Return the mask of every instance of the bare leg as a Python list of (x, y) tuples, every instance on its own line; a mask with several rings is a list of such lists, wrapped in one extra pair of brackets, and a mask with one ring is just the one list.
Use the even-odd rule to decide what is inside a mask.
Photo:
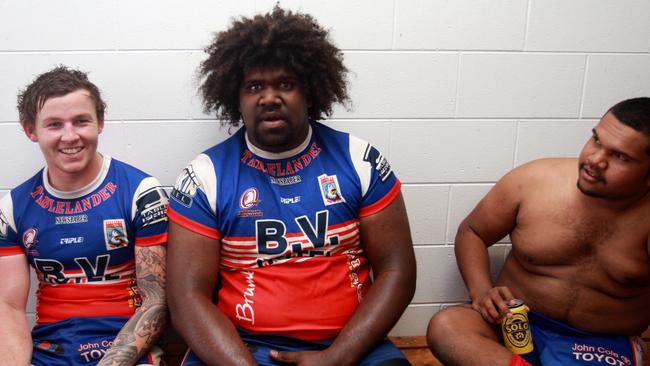
[(476, 365), (481, 366), (508, 366), (513, 356), (501, 343), (497, 332), (498, 328), (484, 321), (481, 315), (467, 304), (446, 309), (436, 314), (430, 321), (427, 333), (427, 340), (429, 347), (434, 355), (447, 366), (453, 366), (457, 365), (466, 366)]

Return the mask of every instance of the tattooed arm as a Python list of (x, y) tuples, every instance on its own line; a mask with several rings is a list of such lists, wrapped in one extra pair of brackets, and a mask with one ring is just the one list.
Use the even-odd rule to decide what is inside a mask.
[(115, 339), (112, 346), (98, 364), (98, 366), (132, 365), (148, 351), (161, 334), (167, 321), (167, 308), (165, 299), (166, 261), (166, 248), (163, 244), (154, 246), (135, 247), (136, 276), (138, 288), (143, 301), (141, 305), (121, 330)]

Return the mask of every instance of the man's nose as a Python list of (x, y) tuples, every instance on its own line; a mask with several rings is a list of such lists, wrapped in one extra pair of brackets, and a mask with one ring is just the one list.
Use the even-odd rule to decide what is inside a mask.
[(71, 124), (68, 123), (64, 125), (63, 129), (62, 140), (67, 141), (72, 141), (78, 138), (78, 134), (75, 127)]
[(608, 163), (607, 159), (607, 155), (605, 150), (601, 148), (602, 149), (598, 149), (592, 153), (589, 157), (589, 163), (596, 166), (601, 169), (603, 169), (607, 168)]
[(280, 97), (278, 92), (275, 88), (269, 87), (263, 90), (260, 97), (260, 104), (264, 106), (280, 104), (281, 102)]

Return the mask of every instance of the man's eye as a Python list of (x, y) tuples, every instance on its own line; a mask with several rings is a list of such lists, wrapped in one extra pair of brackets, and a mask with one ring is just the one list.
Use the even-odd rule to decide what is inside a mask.
[(598, 145), (600, 145), (600, 141), (597, 136), (593, 136), (593, 138), (594, 142)]
[(280, 86), (282, 89), (289, 90), (293, 88), (294, 87), (294, 83), (291, 81), (282, 81), (280, 84)]
[(251, 91), (255, 92), (261, 90), (261, 84), (257, 83), (252, 83), (254, 84), (249, 84), (246, 89), (249, 91)]
[(615, 152), (614, 154), (613, 154), (616, 159), (623, 161), (629, 161), (629, 157), (626, 155), (622, 153)]

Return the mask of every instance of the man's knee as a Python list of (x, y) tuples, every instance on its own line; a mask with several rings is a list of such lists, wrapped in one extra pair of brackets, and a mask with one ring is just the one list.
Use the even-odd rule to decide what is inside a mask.
[(429, 348), (433, 350), (436, 346), (451, 342), (457, 339), (462, 339), (470, 335), (476, 335), (494, 339), (498, 341), (498, 336), (495, 328), (484, 321), (480, 314), (468, 306), (460, 305), (443, 310), (435, 314), (429, 324), (427, 331), (427, 341)]
[(438, 344), (442, 343), (457, 331), (457, 326), (455, 326), (459, 317), (459, 309), (455, 307), (440, 311), (433, 316), (429, 323), (427, 330), (427, 341), (429, 348), (433, 349)]

